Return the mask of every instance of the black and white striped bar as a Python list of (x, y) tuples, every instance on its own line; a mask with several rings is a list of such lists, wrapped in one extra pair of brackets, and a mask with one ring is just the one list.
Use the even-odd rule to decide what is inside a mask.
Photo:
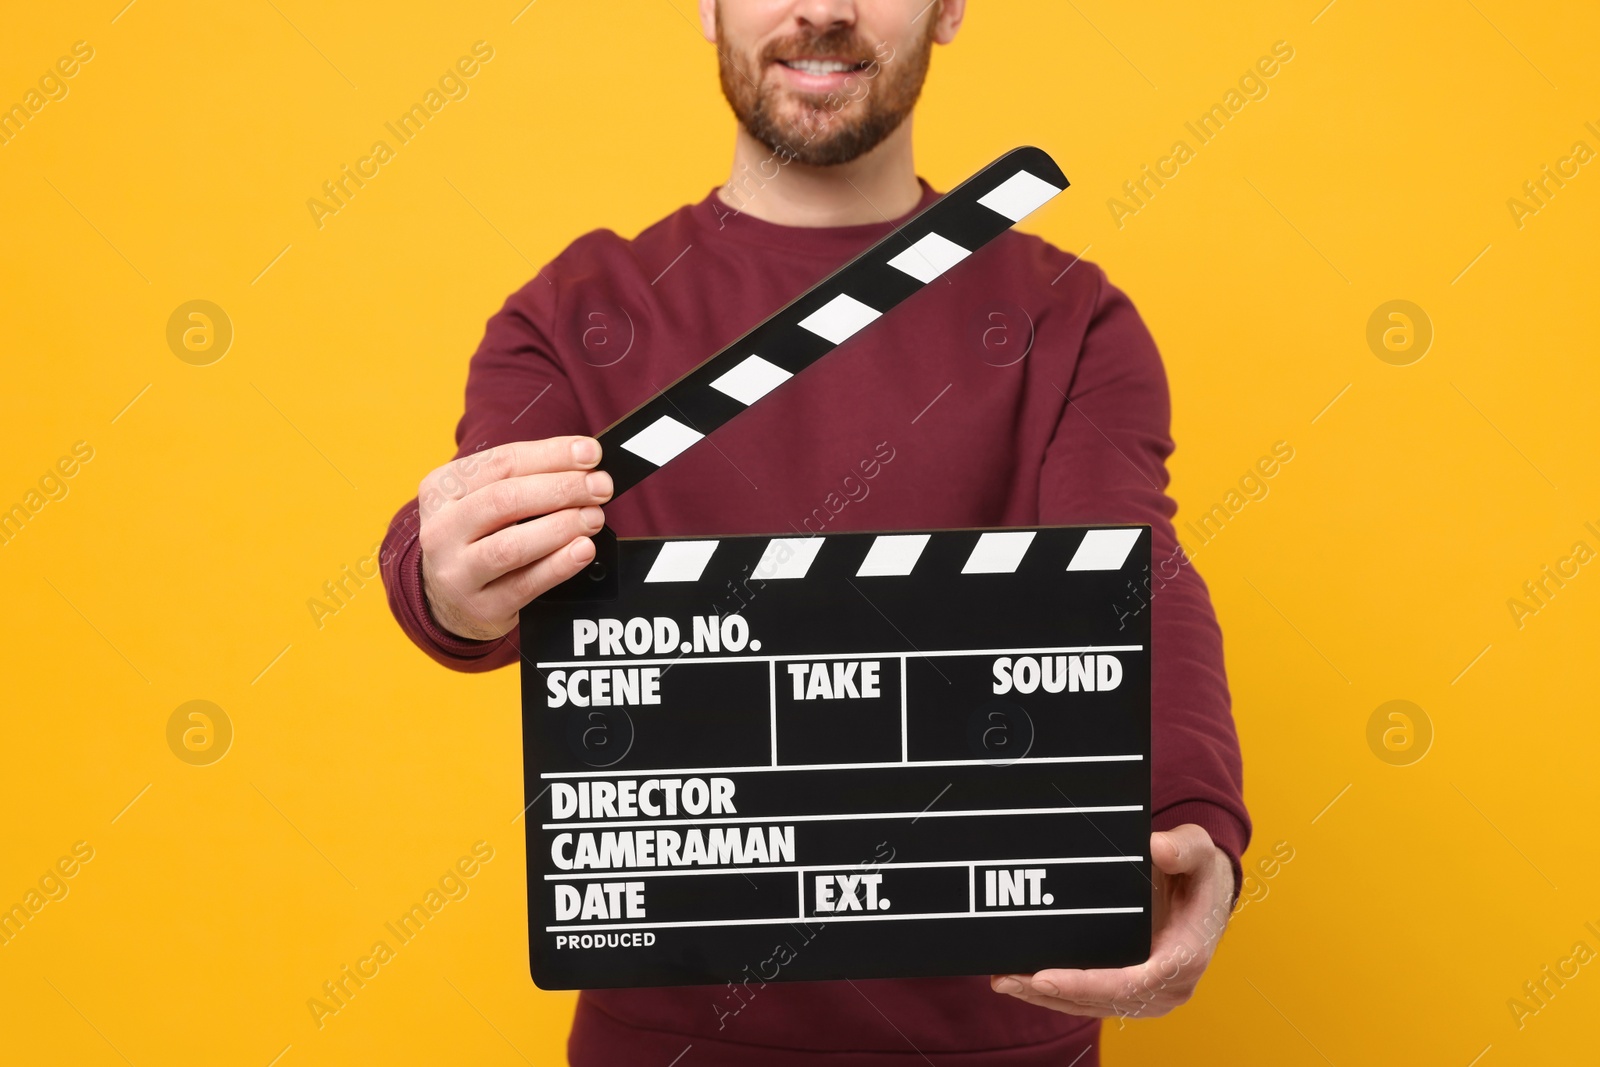
[[(879, 534), (867, 541), (864, 556), (860, 537), (838, 540), (838, 548), (825, 548), (831, 539), (826, 536), (760, 539), (742, 538), (728, 541), (730, 551), (747, 554), (759, 544), (761, 553), (753, 561), (745, 559), (741, 568), (758, 581), (804, 579), (822, 552), (854, 553), (843, 566), (858, 578), (904, 577), (915, 574), (926, 579), (933, 567), (917, 570), (933, 535), (928, 533)], [(977, 531), (958, 574), (1013, 574), (1020, 569), (1038, 534), (1033, 530)], [(650, 583), (699, 582), (712, 558), (725, 542), (718, 539), (662, 540), (643, 582)], [(1085, 530), (1064, 566), (1067, 571), (1120, 571), (1139, 537), (1142, 526)]]
[(1049, 155), (1035, 147), (1020, 147), (1004, 155), (930, 205), (904, 225), (598, 435), (604, 451), (603, 465), (613, 478), (618, 496), (958, 264), (1065, 189), (1069, 182)]

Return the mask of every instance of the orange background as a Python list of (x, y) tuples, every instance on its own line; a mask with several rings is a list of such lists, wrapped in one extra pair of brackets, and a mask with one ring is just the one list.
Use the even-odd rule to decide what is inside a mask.
[[(7, 700), (0, 907), (21, 901), (78, 841), (93, 852), (0, 950), (0, 1061), (84, 1063), (559, 1062), (574, 996), (537, 991), (527, 978), (517, 676), (446, 673), (405, 642), (373, 581), (319, 621), (306, 604), (370, 554), (390, 513), (449, 452), (467, 358), (498, 303), (578, 234), (602, 225), (629, 235), (725, 179), (733, 126), (687, 0), (338, 5), (110, 0), (9, 10), (0, 44), (0, 104), (18, 101), (80, 40), (94, 53), (0, 150), (6, 241), (0, 284), (0, 506), (41, 502), (0, 551)], [(1545, 1064), (1592, 1057), (1600, 968), (1586, 965), (1519, 1021), (1507, 1003), (1583, 943), (1600, 951), (1600, 862), (1590, 844), (1600, 572), (1572, 552), (1600, 548), (1595, 281), (1600, 174), (1587, 162), (1532, 215), (1507, 204), (1581, 142), (1600, 149), (1594, 6), (1469, 3), (977, 3), (955, 45), (938, 53), (918, 117), (919, 172), (944, 190), (1014, 144), (1042, 145), (1075, 183), (1024, 227), (1101, 264), (1135, 300), (1165, 354), (1174, 396), (1179, 527), (1224, 504), (1228, 522), (1207, 544), (1185, 535), (1222, 618), (1260, 860), (1282, 841), (1294, 857), (1255, 879), (1196, 1001), (1165, 1020), (1107, 1028), (1107, 1063), (1153, 1062), (1193, 1048), (1228, 1049), (1239, 1063)], [(468, 87), (319, 230), (304, 204), (480, 40), (494, 49)], [(495, 851), (426, 929), (320, 1029), (305, 1005), (481, 840)], [(1120, 228), (1108, 203), (1281, 40), (1295, 53), (1228, 125)], [(221, 307), (234, 335), (221, 359), (193, 366), (168, 347), (168, 317), (191, 299)], [(1370, 348), (1368, 318), (1389, 300), (1410, 300), (1433, 327), (1428, 350)], [(220, 733), (169, 744), (169, 719), (191, 699), (219, 707), (234, 736), (219, 761)], [(1280, 440), (1295, 450), (1260, 498), (1233, 508), (1239, 478)], [(1570, 574), (1535, 603), (1523, 590), (1548, 564)], [(80, 442), (93, 454), (58, 483), (45, 477)], [(1408, 720), (1368, 721), (1390, 700), (1414, 704)]]

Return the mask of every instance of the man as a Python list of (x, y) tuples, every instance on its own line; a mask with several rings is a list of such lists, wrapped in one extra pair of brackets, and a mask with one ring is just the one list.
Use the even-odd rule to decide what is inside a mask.
[(1128, 299), (1095, 267), (1025, 234), (1010, 231), (613, 504), (595, 434), (939, 197), (914, 171), (911, 115), (935, 44), (949, 44), (964, 18), (963, 0), (699, 0), (703, 33), (719, 50), (722, 89), (739, 121), (731, 182), (626, 241), (606, 229), (583, 235), (504, 304), (471, 361), (455, 460), (428, 475), (391, 525), (382, 558), (391, 605), (405, 631), (436, 660), (461, 671), (489, 670), (518, 661), (517, 610), (586, 565), (603, 522), (625, 535), (699, 535), (1084, 523), (1150, 523), (1158, 572), (1127, 608), (1153, 612), (1153, 957), (1128, 969), (921, 980), (757, 984), (584, 992), (568, 1049), (573, 1064), (877, 1064), (881, 1063), (1096, 1064), (1100, 1016), (1158, 1016), (1187, 999), (1211, 957), (1234, 900), (1249, 829), (1218, 630), (1205, 587), (1176, 546), (1164, 461), (1171, 451), (1166, 380), (1156, 348)]

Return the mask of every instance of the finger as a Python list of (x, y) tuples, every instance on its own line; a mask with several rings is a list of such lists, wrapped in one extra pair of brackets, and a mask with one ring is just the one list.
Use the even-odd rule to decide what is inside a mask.
[(603, 471), (566, 470), (558, 473), (543, 473), (508, 478), (482, 487), (461, 500), (453, 510), (458, 511), (461, 531), (470, 538), (481, 537), (523, 519), (545, 515), (564, 509), (604, 503), (610, 499), (613, 487), (611, 476)]
[[(1011, 976), (1028, 988), (1011, 994), (1019, 999), (1069, 1013), (1102, 1017), (1152, 1017), (1164, 1014), (1189, 998), (1194, 983), (1182, 984), (1153, 978), (1147, 968), (1128, 968), (1121, 971), (1081, 971), (1058, 970), (1032, 975)], [(1117, 981), (1115, 991), (1109, 993), (1097, 985), (1090, 995), (1085, 995), (1070, 981), (1053, 980), (1045, 975), (1059, 976), (1069, 974), (1080, 975), (1109, 975), (1119, 973), (1138, 974), (1138, 980)]]
[(509, 478), (576, 469), (590, 469), (599, 462), (602, 449), (593, 437), (567, 436), (534, 441), (513, 442), (459, 458), (432, 473), (424, 481), (421, 495), (426, 498), (431, 493), (448, 500), (458, 500), (487, 485)]
[(1208, 964), (1231, 918), (1231, 868), (1225, 863), (1211, 865), (1187, 877), (1180, 890), (1172, 895), (1154, 932), (1152, 947), (1152, 962), (1168, 969), (1175, 960), (1195, 982)]
[(1187, 943), (1197, 947), (1211, 945), (1226, 926), (1232, 911), (1232, 867), (1225, 853), (1217, 847), (1204, 829), (1193, 824), (1184, 824), (1168, 832), (1152, 834), (1151, 852), (1160, 891), (1157, 901), (1156, 948), (1171, 951), (1179, 944)]
[[(1064, 976), (1068, 969), (1059, 969), (1032, 975), (997, 975), (991, 977), (991, 985), (997, 992), (1006, 993), (1020, 1000), (1070, 1014), (1100, 1017), (1120, 1016), (1124, 1017), (1153, 1016), (1164, 1014), (1187, 997), (1187, 992), (1173, 989), (1170, 984), (1151, 987), (1123, 984), (1117, 996), (1086, 998), (1072, 996), (1066, 989), (1056, 995), (1047, 991), (1059, 986), (1047, 976)], [(1034, 982), (1044, 982), (1044, 988), (1035, 987)], [(1093, 972), (1075, 971), (1079, 975)], [(1069, 990), (1070, 983), (1062, 982)]]
[[(1068, 1001), (1072, 999), (1038, 989), (1033, 986), (1034, 976), (1025, 974), (1018, 975), (991, 975), (991, 988), (996, 992), (1009, 994), (1024, 999), (1031, 997), (1046, 997), (1057, 1000)], [(1089, 1004), (1093, 1002), (1073, 1000), (1072, 1003)]]
[(1181, 825), (1168, 831), (1151, 833), (1151, 859), (1156, 867), (1167, 874), (1184, 874), (1197, 870), (1204, 864), (1210, 861), (1215, 846), (1209, 834), (1200, 826), (1191, 823)]
[(562, 547), (516, 571), (507, 574), (489, 585), (485, 590), (496, 598), (497, 609), (515, 613), (532, 600), (582, 571), (595, 556), (595, 543), (585, 535), (574, 539)]
[(1108, 1004), (1116, 1000), (1126, 998), (1139, 988), (1148, 974), (1148, 964), (1142, 964), (1134, 967), (1118, 968), (1078, 969), (1068, 968), (1042, 970), (1031, 976), (1019, 976), (1029, 992), (1076, 1001)]
[(559, 510), (525, 523), (516, 523), (473, 543), (468, 550), (473, 560), (473, 573), (480, 585), (487, 585), (504, 575), (521, 568), (556, 551), (579, 537), (595, 534), (604, 524), (602, 508), (591, 506)]
[(1098, 1018), (1120, 1018), (1124, 1019), (1157, 1018), (1170, 1013), (1179, 1002), (1165, 996), (1142, 999), (1135, 997), (1126, 998), (1110, 1003), (1072, 1001), (1035, 994), (1012, 994), (1016, 999), (1066, 1014)]
[(1132, 1014), (1128, 1011), (1119, 1011), (1111, 1004), (1080, 1002), (1033, 993), (1010, 993), (1012, 997), (1024, 1002), (1066, 1014), (1087, 1017), (1103, 1018), (1119, 1015)]

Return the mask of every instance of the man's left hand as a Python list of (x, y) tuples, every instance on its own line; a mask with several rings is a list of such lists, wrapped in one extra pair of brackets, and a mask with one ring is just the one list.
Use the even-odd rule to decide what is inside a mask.
[(990, 978), (993, 990), (1067, 1014), (1100, 1017), (1158, 1017), (1188, 1001), (1214, 952), (1232, 910), (1233, 876), (1230, 860), (1201, 826), (1185, 823), (1169, 831), (1151, 834), (1151, 855), (1153, 873), (1152, 942), (1151, 958), (1141, 965), (1115, 969), (1046, 969), (1031, 975), (997, 975)]

